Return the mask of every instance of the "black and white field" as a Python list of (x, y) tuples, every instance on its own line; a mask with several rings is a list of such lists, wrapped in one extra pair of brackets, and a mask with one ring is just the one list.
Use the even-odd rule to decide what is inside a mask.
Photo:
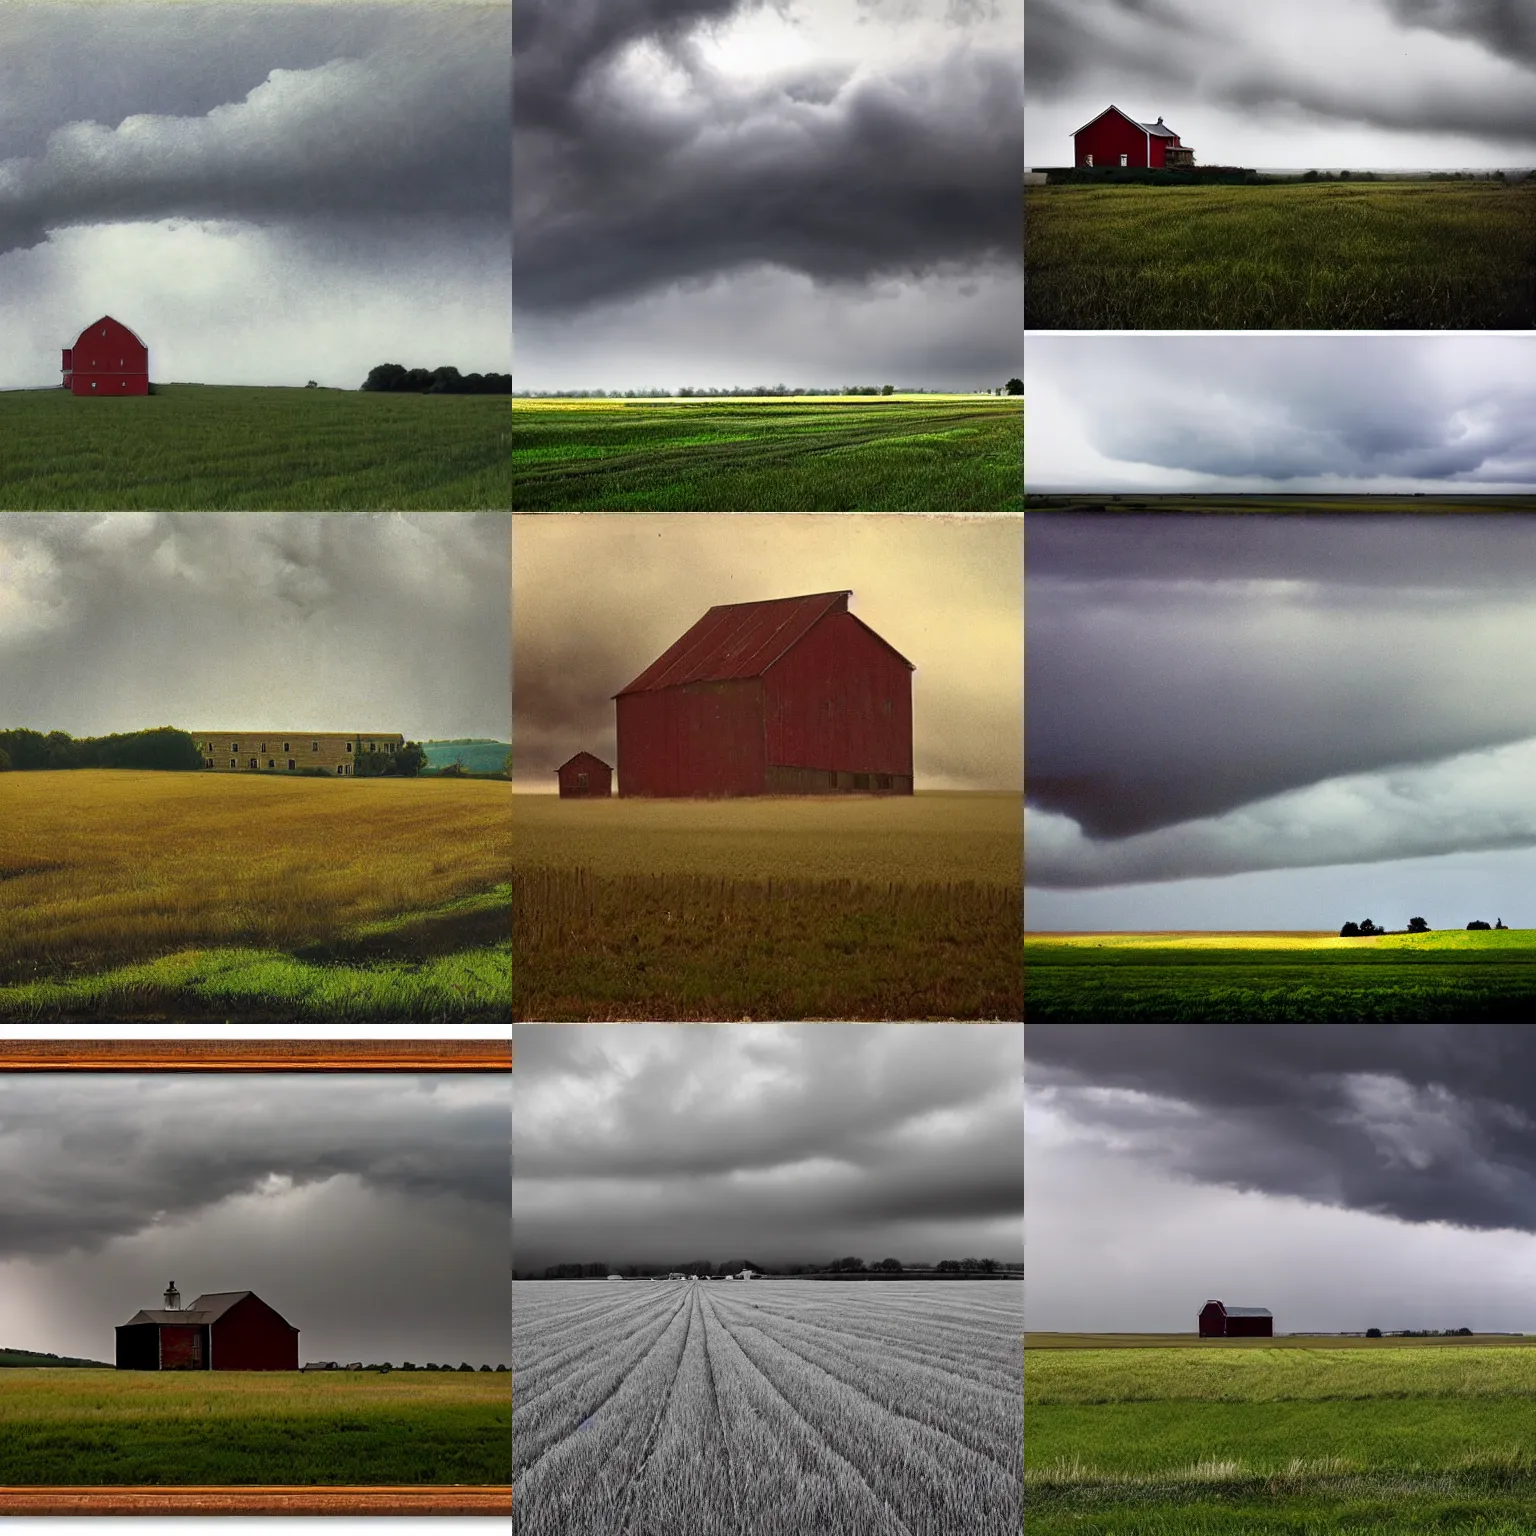
[(1014, 1536), (1021, 1523), (1022, 1284), (1016, 1281), (834, 1284), (768, 1279), (742, 1282), (569, 1280), (513, 1283), (513, 1500), (515, 1529), (523, 1536), (888, 1536)]

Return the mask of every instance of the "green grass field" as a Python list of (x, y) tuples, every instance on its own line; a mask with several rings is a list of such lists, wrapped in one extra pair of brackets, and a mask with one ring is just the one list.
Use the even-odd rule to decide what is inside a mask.
[(511, 1395), (509, 1374), (490, 1372), (295, 1373), (275, 1372), (120, 1373), (114, 1370), (19, 1369), (0, 1372), (0, 1485), (294, 1484), (299, 1485), (507, 1484), (511, 1477)]
[(754, 798), (735, 800), (571, 800), (520, 794), (514, 801), (513, 999), (517, 1020), (1019, 1018), (1021, 1006), (1021, 807), (1018, 795), (934, 793), (903, 797)]
[(1153, 1021), (1299, 1022), (1304, 1021), (1525, 1021), (1536, 1016), (1536, 929), (1389, 935), (1367, 939), (1340, 939), (1336, 934), (1156, 933), (1030, 934), (1024, 943), (1027, 1017), (1037, 1021), (1110, 1022)]
[(1135, 330), (1140, 329), (1526, 329), (1536, 325), (1536, 183), (1486, 181), (1224, 186), (1058, 186), (1029, 188), (1026, 201), (1026, 326), (1031, 329)]
[(510, 428), (507, 398), (172, 384), (149, 396), (103, 400), (76, 398), (60, 390), (0, 392), (0, 508), (19, 510), (253, 510), (507, 509), (510, 504)]
[(888, 399), (804, 397), (700, 401), (513, 401), (513, 505), (515, 510), (724, 511), (1016, 511), (1022, 509), (1022, 410), (1018, 398), (894, 396)]
[(1155, 1533), (1161, 1536), (1248, 1532), (1338, 1536), (1391, 1531), (1529, 1532), (1536, 1489), (1536, 1352), (1526, 1341), (1432, 1341), (1252, 1341), (1258, 1348), (1211, 1347), (1042, 1348), (1028, 1335), (1025, 1350), (1025, 1487), (1028, 1530), (1035, 1532)]
[(505, 1021), (510, 1007), (510, 784), (483, 780), (298, 778), (106, 769), (0, 774), (0, 1021)]

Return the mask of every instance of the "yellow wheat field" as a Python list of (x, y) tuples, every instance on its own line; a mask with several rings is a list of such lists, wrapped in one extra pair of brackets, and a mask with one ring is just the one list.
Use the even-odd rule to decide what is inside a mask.
[(510, 785), (485, 780), (333, 780), (115, 770), (0, 773), (0, 980), (148, 957), (188, 946), (231, 944), (285, 947), (323, 940), (354, 924), (435, 906), (507, 880), (510, 870)]

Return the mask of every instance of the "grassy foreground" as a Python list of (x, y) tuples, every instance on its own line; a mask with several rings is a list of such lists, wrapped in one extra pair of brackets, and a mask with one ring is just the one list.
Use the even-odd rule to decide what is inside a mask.
[(1288, 1022), (1293, 1021), (1524, 1021), (1536, 1015), (1536, 929), (1389, 935), (1367, 939), (1343, 939), (1332, 933), (1159, 933), (1032, 934), (1024, 940), (1027, 1017), (1037, 1021), (1109, 1022), (1154, 1021)]
[(998, 511), (1022, 509), (1022, 409), (1018, 398), (897, 396), (799, 399), (513, 401), (513, 509), (524, 510), (723, 511)]
[(1029, 1531), (1208, 1533), (1237, 1531), (1335, 1533), (1433, 1530), (1528, 1531), (1536, 1483), (1536, 1440), (1530, 1410), (1536, 1394), (1536, 1350), (1526, 1347), (1340, 1349), (1327, 1347), (1238, 1349), (1025, 1350), (1025, 1490)]
[(171, 384), (158, 387), (155, 395), (102, 400), (76, 398), (60, 390), (0, 392), (0, 508), (22, 510), (318, 510), (507, 509), (510, 503), (508, 399), (496, 397)]
[(509, 993), (509, 785), (483, 780), (344, 780), (104, 770), (0, 774), (0, 1020), (88, 1019), (437, 1020), (506, 1018)]
[(1536, 324), (1536, 183), (1483, 180), (1226, 186), (1068, 185), (1029, 189), (1026, 210), (1026, 327), (1037, 329), (1527, 329)]
[(285, 1372), (120, 1373), (115, 1370), (17, 1370), (0, 1375), (0, 1485), (247, 1484), (503, 1484), (510, 1481), (511, 1390), (507, 1373), (414, 1372), (301, 1374)]
[(798, 797), (731, 800), (560, 800), (552, 796), (516, 796), (513, 949), (515, 1019), (1018, 1018), (1021, 1010), (1021, 807), (1016, 794), (921, 794), (911, 797)]

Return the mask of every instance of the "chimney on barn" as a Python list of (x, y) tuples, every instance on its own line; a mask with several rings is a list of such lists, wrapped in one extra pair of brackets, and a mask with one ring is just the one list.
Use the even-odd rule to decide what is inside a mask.
[(175, 1286), (174, 1281), (170, 1281), (164, 1294), (165, 1310), (179, 1310), (181, 1298), (179, 1292)]

